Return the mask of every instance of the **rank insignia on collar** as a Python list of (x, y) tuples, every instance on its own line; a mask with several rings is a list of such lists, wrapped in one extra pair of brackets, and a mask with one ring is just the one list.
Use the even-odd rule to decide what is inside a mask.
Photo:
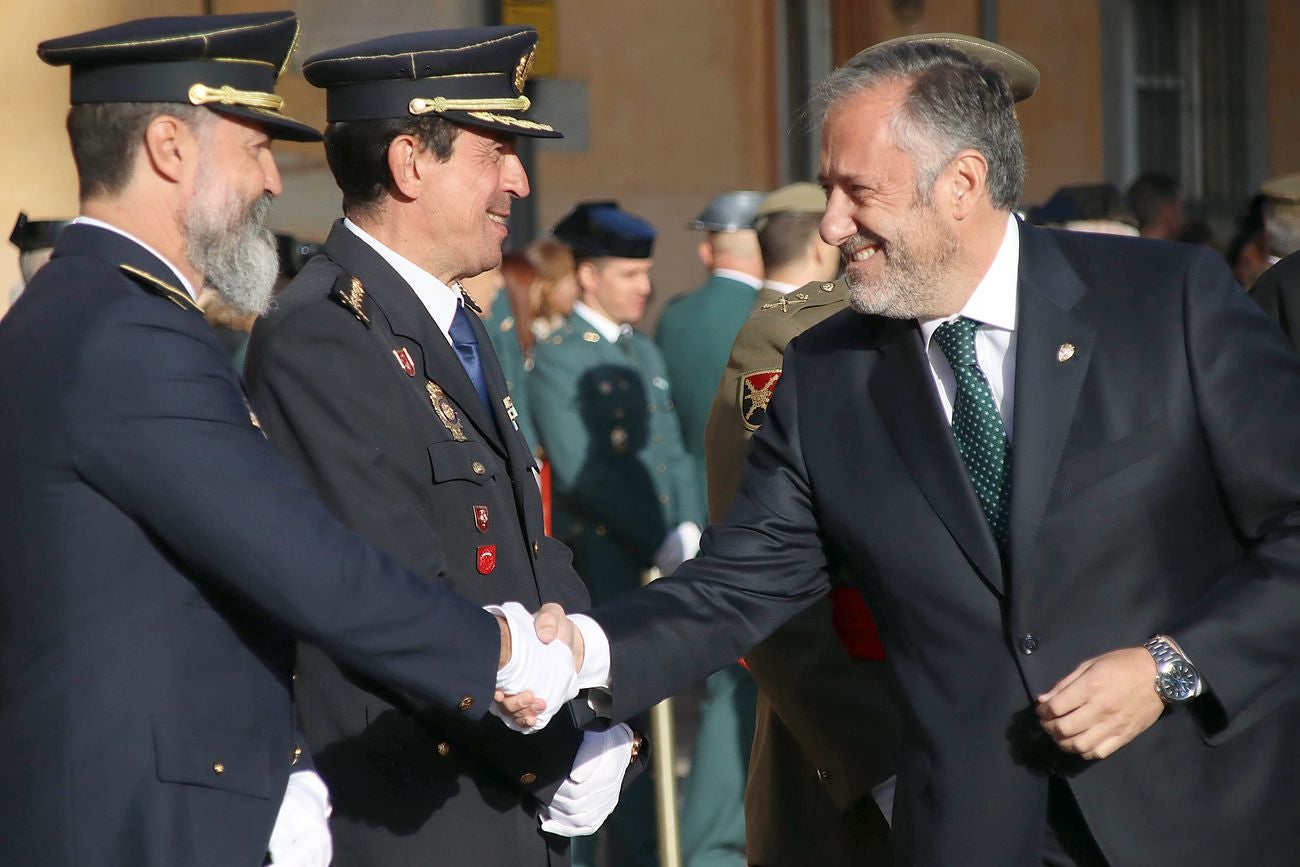
[(517, 431), (521, 430), (518, 423), (519, 413), (515, 407), (511, 397), (507, 395), (502, 400), (507, 415), (513, 427)]
[(415, 366), (411, 355), (406, 347), (401, 347), (392, 351), (400, 366), (409, 378), (415, 376)]
[(476, 567), (479, 574), (488, 575), (494, 571), (497, 557), (495, 545), (486, 545), (477, 547), (476, 556)]
[(473, 510), (475, 525), (480, 533), (487, 533), (490, 526), (490, 515), (488, 507), (484, 505), (474, 505)]
[(334, 297), (360, 321), (368, 327), (370, 323), (369, 316), (364, 312), (365, 290), (361, 280), (354, 276), (350, 277), (345, 274), (336, 281), (333, 290)]
[(805, 293), (799, 293), (792, 296), (781, 295), (777, 300), (762, 305), (762, 309), (770, 309), (779, 307), (782, 313), (788, 312), (788, 307), (798, 304), (808, 302), (809, 296)]
[(739, 406), (742, 424), (750, 431), (757, 431), (763, 423), (775, 387), (781, 376), (781, 368), (747, 372), (739, 378)]
[(460, 442), (468, 441), (461, 421), (455, 407), (447, 397), (444, 391), (434, 381), (430, 380), (426, 382), (426, 389), (437, 416), (451, 434), (454, 440)]

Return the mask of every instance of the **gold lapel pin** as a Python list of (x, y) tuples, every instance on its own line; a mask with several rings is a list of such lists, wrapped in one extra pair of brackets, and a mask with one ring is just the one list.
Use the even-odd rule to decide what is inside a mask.
[(1072, 344), (1067, 342), (1060, 345), (1057, 352), (1057, 361), (1061, 363), (1067, 362), (1074, 357), (1076, 353), (1076, 347)]

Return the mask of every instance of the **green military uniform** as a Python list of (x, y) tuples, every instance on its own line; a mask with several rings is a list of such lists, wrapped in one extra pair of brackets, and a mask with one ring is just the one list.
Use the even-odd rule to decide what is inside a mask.
[[(747, 863), (763, 867), (800, 867), (811, 864), (850, 867), (892, 864), (888, 826), (869, 794), (872, 786), (892, 774), (899, 729), (888, 671), (884, 662), (852, 659), (833, 629), (833, 604), (828, 596), (792, 620), (745, 657), (761, 688), (745, 803)], [(706, 432), (710, 519), (721, 519), (738, 491), (750, 436), (763, 422), (769, 397), (778, 382), (785, 345), (799, 333), (847, 307), (846, 288), (843, 282), (812, 283), (786, 296), (764, 288), (758, 305), (739, 333), (714, 400)]]
[(528, 381), (533, 417), (552, 467), (554, 490), (554, 535), (571, 545), (579, 571), (588, 581), (595, 606), (636, 589), (668, 532), (686, 520), (702, 525), (704, 516), (698, 509), (700, 485), (683, 444), (663, 358), (651, 340), (633, 331), (613, 343), (603, 338), (593, 324), (574, 312), (560, 329), (536, 347), (535, 367)]
[(531, 362), (525, 355), (518, 336), (517, 325), (510, 302), (508, 293), (503, 287), (496, 295), (490, 308), (481, 315), (481, 319), (500, 362), (506, 381), (507, 390), (518, 416), (517, 421), (521, 432), (534, 452), (538, 446), (538, 440), (529, 409), (526, 375)]
[[(745, 283), (727, 276), (714, 274), (701, 288), (671, 300), (662, 314), (655, 335), (655, 340), (664, 356), (670, 381), (674, 384), (674, 393), (685, 445), (695, 463), (697, 478), (705, 479), (704, 434), (713, 397), (724, 369), (732, 342), (755, 305), (756, 289)], [(703, 488), (701, 484), (699, 509), (704, 512)]]

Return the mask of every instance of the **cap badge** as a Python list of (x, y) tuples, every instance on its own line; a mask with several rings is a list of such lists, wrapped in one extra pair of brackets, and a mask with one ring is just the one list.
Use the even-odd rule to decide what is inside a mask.
[(533, 68), (536, 54), (537, 46), (534, 44), (527, 54), (521, 57), (515, 69), (513, 83), (517, 93), (522, 94), (529, 76)]
[(742, 426), (751, 431), (757, 431), (763, 423), (775, 387), (781, 376), (781, 368), (747, 372), (740, 377), (740, 387), (739, 404)]
[(488, 507), (484, 505), (475, 505), (473, 508), (474, 521), (477, 528), (480, 533), (487, 533), (490, 526), (490, 515)]
[(450, 433), (455, 441), (462, 442), (467, 441), (460, 418), (455, 407), (447, 397), (441, 387), (431, 380), (426, 382), (426, 389), (434, 409), (439, 419)]
[(483, 575), (487, 575), (493, 572), (495, 568), (497, 558), (495, 545), (478, 546), (476, 553), (476, 567), (479, 574)]
[(1076, 353), (1076, 347), (1072, 344), (1067, 342), (1060, 345), (1057, 352), (1057, 361), (1061, 363), (1067, 362), (1074, 357)]
[(406, 347), (401, 347), (392, 351), (399, 365), (409, 378), (415, 376), (415, 366), (411, 355)]

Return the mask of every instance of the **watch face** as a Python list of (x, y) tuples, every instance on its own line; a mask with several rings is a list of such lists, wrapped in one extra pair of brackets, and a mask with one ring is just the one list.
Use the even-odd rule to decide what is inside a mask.
[(1198, 685), (1199, 676), (1195, 669), (1187, 662), (1180, 660), (1176, 660), (1170, 666), (1168, 671), (1160, 674), (1158, 682), (1159, 686), (1158, 690), (1162, 697), (1170, 701), (1183, 701), (1191, 697), (1195, 692)]

